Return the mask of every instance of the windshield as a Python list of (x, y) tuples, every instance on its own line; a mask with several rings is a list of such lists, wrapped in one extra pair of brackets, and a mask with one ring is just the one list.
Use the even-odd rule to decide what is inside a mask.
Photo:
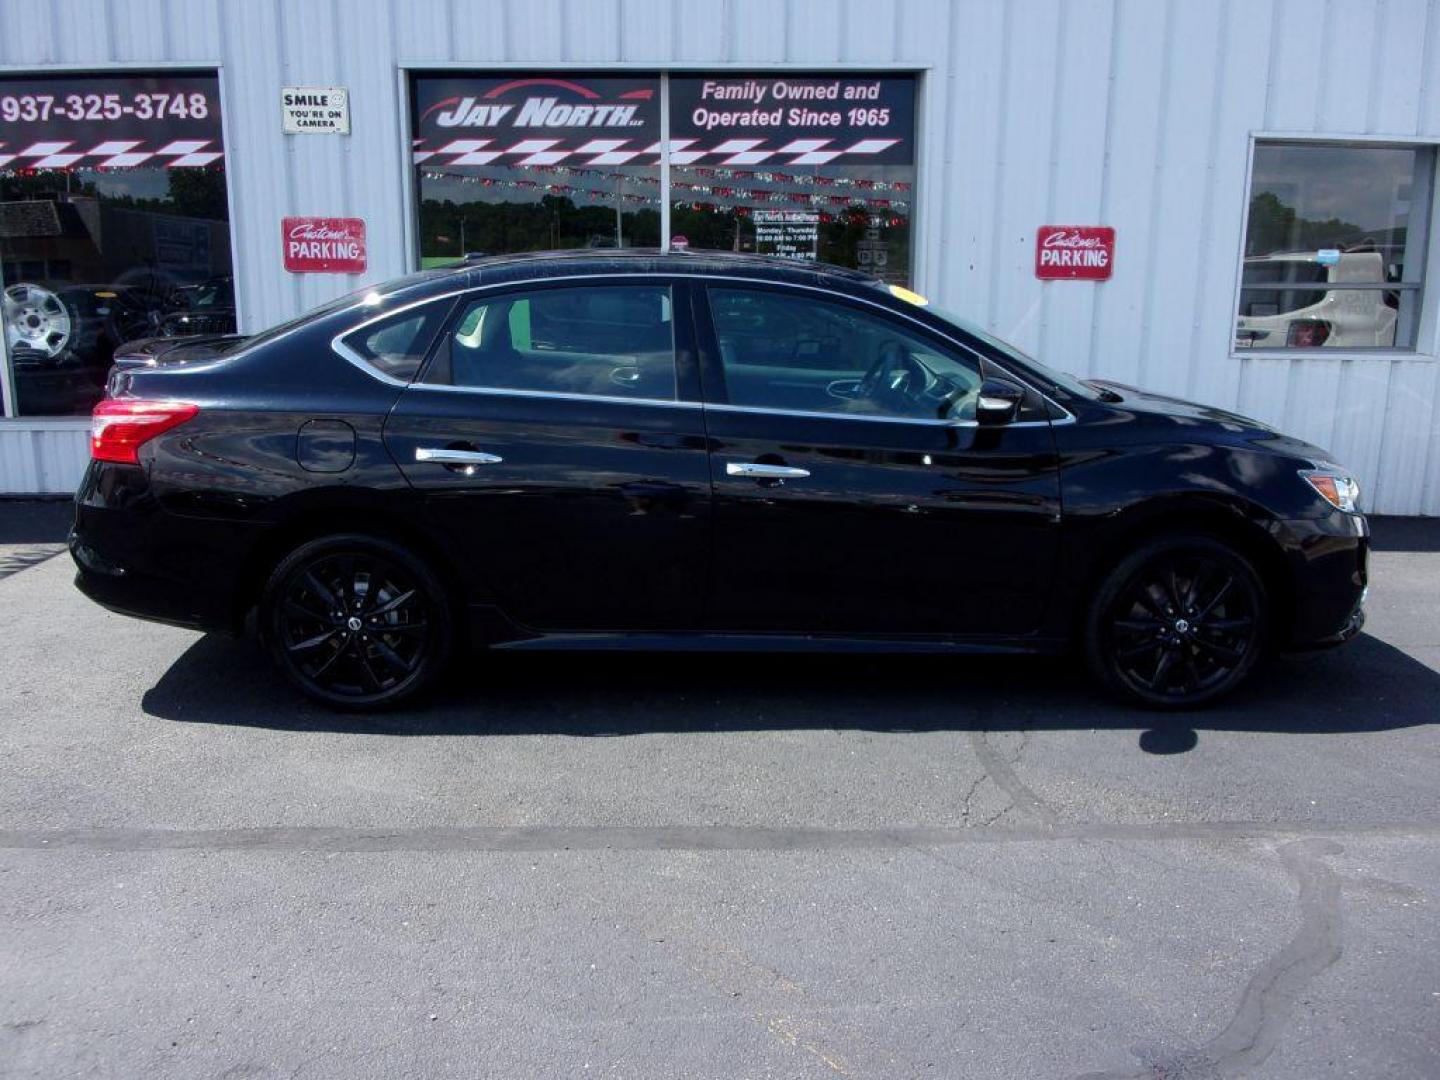
[(972, 322), (930, 302), (928, 309), (940, 318), (1001, 353), (1019, 360), (1023, 365), (1064, 391), (1076, 397), (1091, 400), (1099, 400), (1102, 396), (1100, 391), (1070, 374), (1053, 369), (1036, 360), (1015, 346), (995, 336)]

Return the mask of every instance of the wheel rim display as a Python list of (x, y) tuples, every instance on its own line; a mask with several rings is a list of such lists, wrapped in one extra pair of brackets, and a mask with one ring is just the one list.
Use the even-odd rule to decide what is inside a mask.
[(1258, 642), (1258, 617), (1254, 594), (1237, 569), (1226, 561), (1201, 555), (1181, 554), (1154, 559), (1132, 578), (1112, 608), (1107, 624), (1110, 652), (1121, 676), (1147, 695), (1180, 700), (1199, 695), (1226, 683), (1245, 666)]
[(64, 350), (71, 336), (72, 322), (68, 309), (55, 293), (31, 283), (19, 283), (5, 289), (2, 315), (8, 345), (13, 350), (26, 350), (40, 353), (47, 357), (54, 357)]
[(328, 694), (361, 699), (392, 693), (418, 674), (430, 646), (428, 605), (414, 577), (384, 557), (363, 553), (326, 555), (296, 570), (287, 581), (276, 617), (278, 635), (286, 657), (302, 678)]

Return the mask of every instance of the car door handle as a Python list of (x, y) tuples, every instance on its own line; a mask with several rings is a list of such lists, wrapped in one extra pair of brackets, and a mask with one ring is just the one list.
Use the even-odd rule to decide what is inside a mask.
[(418, 462), (429, 462), (450, 465), (468, 465), (497, 464), (503, 461), (503, 457), (479, 451), (450, 448), (416, 447), (414, 459)]
[(763, 479), (797, 479), (809, 477), (810, 473), (805, 469), (787, 466), (761, 463), (732, 463), (726, 465), (726, 475)]

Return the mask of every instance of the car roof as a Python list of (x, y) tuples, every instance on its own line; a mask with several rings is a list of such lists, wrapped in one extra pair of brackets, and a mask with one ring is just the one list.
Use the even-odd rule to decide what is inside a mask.
[(821, 263), (802, 262), (781, 257), (694, 249), (683, 252), (663, 252), (657, 249), (629, 248), (625, 249), (578, 249), (509, 254), (496, 256), (472, 256), (449, 266), (436, 267), (394, 283), (394, 293), (426, 293), (450, 289), (564, 277), (597, 275), (668, 274), (738, 276), (835, 288), (874, 288), (883, 284), (878, 278), (858, 270)]

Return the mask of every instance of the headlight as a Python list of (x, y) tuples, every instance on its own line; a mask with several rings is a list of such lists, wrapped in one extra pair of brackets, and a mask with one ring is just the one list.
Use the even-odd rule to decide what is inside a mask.
[(1353, 476), (1334, 466), (1323, 466), (1314, 469), (1300, 470), (1299, 475), (1327, 502), (1339, 510), (1349, 513), (1360, 513), (1360, 490), (1358, 482)]

